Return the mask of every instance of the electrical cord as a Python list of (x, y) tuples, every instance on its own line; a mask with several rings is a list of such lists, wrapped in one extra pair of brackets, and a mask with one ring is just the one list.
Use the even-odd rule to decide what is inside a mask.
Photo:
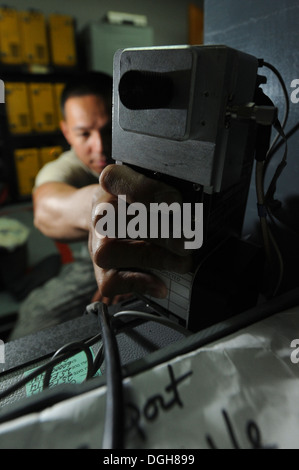
[(188, 336), (192, 334), (192, 333), (180, 325), (170, 320), (165, 317), (160, 316), (156, 316), (156, 315), (144, 312), (132, 310), (124, 310), (119, 312), (118, 312), (113, 315), (113, 319), (115, 319), (123, 317), (134, 317), (143, 320), (153, 321), (164, 325), (184, 335), (184, 336)]
[(267, 205), (269, 204), (269, 201), (272, 201), (276, 190), (276, 183), (287, 163), (287, 158), (288, 146), (286, 137), (284, 133), (283, 129), (278, 120), (274, 123), (274, 125), (285, 144), (285, 148), (283, 156), (278, 166), (277, 167), (273, 177), (272, 178), (265, 196), (265, 200)]
[[(95, 344), (102, 339), (102, 334), (100, 333), (83, 342), (78, 342), (70, 343), (57, 350), (50, 360), (36, 369), (28, 375), (6, 389), (0, 392), (0, 401), (4, 399), (40, 375), (46, 372), (47, 376), (44, 377), (43, 388), (49, 387), (50, 377), (51, 373), (56, 365), (82, 351), (87, 352), (86, 348)], [(166, 318), (157, 316), (156, 315), (132, 310), (133, 311), (128, 311), (118, 312), (113, 315), (117, 318), (123, 315), (144, 319), (145, 320), (157, 322), (178, 331), (186, 336), (190, 334), (190, 332), (179, 325)], [(103, 345), (101, 345), (93, 361), (91, 361), (88, 351), (87, 354), (88, 368), (85, 380), (94, 376), (103, 363), (104, 357)], [(98, 312), (93, 303), (86, 308), (90, 311)]]
[(106, 398), (106, 408), (104, 430), (102, 444), (102, 449), (123, 449), (124, 423), (123, 388), (122, 383), (122, 377), (121, 364), (117, 342), (113, 329), (112, 320), (109, 316), (107, 305), (103, 303), (100, 309), (100, 303), (96, 303), (96, 307), (98, 311), (98, 318), (102, 333), (102, 338), (105, 355), (105, 371), (107, 387)]
[(279, 150), (281, 146), (285, 144), (285, 141), (288, 141), (290, 137), (292, 137), (299, 129), (299, 122), (293, 126), (286, 134), (285, 132), (285, 138), (281, 138), (274, 147), (271, 152), (271, 157)]
[[(33, 371), (29, 374), (16, 382), (6, 389), (0, 392), (0, 401), (6, 398), (13, 393), (34, 379), (48, 370), (52, 372), (54, 367), (59, 364), (64, 360), (68, 359), (74, 355), (74, 348), (77, 354), (81, 350), (85, 351), (86, 347), (89, 347), (98, 342), (101, 338), (101, 334), (98, 334), (93, 337), (85, 342), (81, 342), (71, 343), (64, 346), (54, 354), (50, 360), (44, 364), (38, 367)], [(92, 364), (88, 360), (88, 366), (93, 368), (87, 371), (87, 376), (89, 377), (95, 374), (95, 365), (97, 364), (99, 355), (101, 354), (101, 348)], [(65, 349), (63, 355), (61, 354), (61, 349)], [(72, 347), (74, 343), (77, 347)]]
[[(276, 136), (262, 159), (256, 161), (256, 175), (255, 175), (258, 210), (258, 214), (260, 219), (261, 230), (265, 248), (265, 252), (269, 268), (273, 267), (273, 262), (272, 249), (273, 249), (277, 259), (279, 272), (277, 281), (271, 296), (277, 295), (282, 282), (284, 271), (284, 262), (278, 245), (267, 220), (267, 216), (272, 216), (271, 209), (271, 205), (274, 201), (274, 194), (276, 190), (277, 181), (286, 165), (287, 155), (287, 139), (284, 131), (289, 115), (290, 106), (288, 92), (284, 81), (278, 69), (269, 63), (260, 58), (258, 66), (267, 68), (273, 72), (277, 78), (283, 91), (285, 102), (285, 110), (283, 119), (281, 125), (277, 118), (273, 121), (273, 126), (277, 132)], [(281, 145), (282, 141), (285, 145), (285, 150), (281, 161), (278, 165), (271, 180), (266, 193), (264, 188), (266, 171), (273, 156)], [(277, 141), (281, 138), (280, 142)]]
[[(259, 66), (265, 66), (275, 74), (278, 79), (283, 91), (284, 96), (285, 100), (285, 110), (284, 117), (281, 124), (277, 118), (274, 122), (273, 125), (277, 132), (276, 137), (273, 142), (270, 146), (264, 159), (263, 166), (263, 186), (265, 179), (266, 171), (273, 156), (283, 143), (285, 144), (285, 150), (281, 161), (277, 167), (273, 177), (270, 183), (267, 191), (264, 197), (264, 202), (267, 207), (268, 212), (270, 212), (270, 205), (273, 200), (273, 197), (276, 190), (276, 185), (277, 181), (283, 170), (286, 165), (287, 156), (288, 148), (287, 142), (287, 138), (284, 132), (285, 127), (289, 116), (289, 112), (290, 106), (288, 92), (284, 81), (278, 69), (271, 64), (267, 62), (260, 58), (259, 62)], [(276, 143), (280, 137), (281, 138), (280, 142)], [(291, 136), (294, 131), (293, 129), (290, 133)]]
[[(265, 67), (272, 71), (276, 76), (282, 88), (285, 100), (285, 110), (284, 115), (281, 126), (284, 130), (289, 116), (289, 112), (290, 106), (288, 92), (284, 81), (281, 74), (280, 73), (277, 68), (270, 63), (267, 62), (262, 59), (259, 59), (259, 66), (261, 67)], [(273, 150), (276, 143), (279, 138), (279, 133), (278, 133), (269, 148), (268, 155), (266, 160), (266, 164), (264, 170), (265, 171), (271, 158), (273, 154)]]
[[(267, 212), (270, 217), (272, 215), (271, 208), (271, 204), (274, 200), (274, 196), (278, 179), (280, 176), (287, 163), (288, 146), (286, 137), (284, 133), (283, 127), (276, 119), (274, 126), (281, 137), (285, 144), (285, 149), (281, 160), (276, 169), (268, 187), (267, 191), (265, 195), (265, 204), (267, 208)], [(284, 262), (278, 245), (271, 229), (268, 223), (268, 229), (271, 242), (275, 252), (277, 256), (279, 267), (279, 278), (275, 289), (273, 295), (274, 297), (278, 291), (283, 279), (284, 269)]]
[(102, 449), (119, 449), (123, 448), (124, 422), (123, 389), (121, 364), (116, 337), (113, 331), (115, 320), (121, 317), (132, 317), (157, 322), (176, 330), (186, 335), (186, 330), (175, 323), (163, 317), (143, 312), (131, 310), (126, 310), (117, 312), (110, 317), (108, 311), (107, 305), (103, 303), (100, 309), (100, 303), (95, 303), (95, 307), (98, 312), (98, 317), (102, 334), (103, 345), (105, 353), (105, 363), (106, 367), (105, 372), (107, 382), (106, 403), (106, 409), (104, 431), (102, 445)]
[(271, 260), (271, 254), (269, 234), (267, 220), (266, 218), (267, 214), (267, 210), (265, 205), (265, 201), (263, 181), (263, 171), (264, 161), (256, 161), (255, 183), (256, 189), (257, 200), (258, 208), (258, 216), (259, 214), (261, 228), (265, 251), (268, 262)]
[[(70, 352), (71, 357), (75, 353), (80, 351), (84, 351), (87, 359), (87, 371), (86, 380), (93, 376), (93, 360), (91, 351), (88, 345), (84, 343), (80, 342), (73, 342), (66, 345), (62, 347), (53, 355), (52, 359), (58, 356), (61, 360), (65, 360), (65, 356), (61, 357), (66, 352)], [(49, 367), (46, 371), (43, 382), (43, 387), (44, 389), (48, 387), (53, 370), (53, 367)]]
[[(173, 329), (187, 336), (191, 334), (189, 331), (172, 321), (164, 317), (139, 311), (129, 310), (124, 310), (109, 316), (107, 305), (96, 302), (86, 307), (87, 313), (91, 312), (97, 315), (102, 332), (85, 341), (68, 343), (57, 350), (50, 360), (23, 378), (0, 393), (0, 400), (4, 399), (42, 374), (45, 373), (42, 386), (43, 390), (50, 387), (50, 381), (53, 370), (57, 365), (81, 351), (85, 353), (87, 360), (87, 372), (85, 381), (94, 376), (105, 360), (105, 372), (107, 383), (107, 398), (104, 431), (102, 443), (102, 449), (119, 449), (123, 447), (123, 440), (124, 412), (122, 392), (122, 377), (120, 361), (115, 332), (114, 332), (116, 321), (122, 317), (132, 317), (144, 320), (157, 322)], [(102, 343), (94, 359), (91, 354), (90, 347), (102, 340)]]
[[(267, 205), (267, 211), (270, 218), (273, 224), (275, 223), (274, 218), (278, 220), (287, 230), (295, 235), (298, 235), (298, 233), (288, 225), (286, 225), (274, 211), (275, 203), (273, 196), (276, 188), (274, 185), (274, 176), (272, 182), (269, 187), (266, 197)], [(285, 145), (285, 149), (283, 157), (281, 163), (281, 167), (280, 174), (286, 163), (287, 142), (299, 129), (299, 122), (294, 126), (286, 133), (281, 133), (281, 138), (268, 154), (268, 158), (272, 158), (276, 152), (280, 149), (282, 145)], [(277, 170), (276, 173), (276, 177), (275, 185), (279, 175)]]
[[(278, 245), (270, 227), (267, 218), (270, 212), (268, 203), (270, 194), (273, 195), (275, 191), (277, 180), (284, 166), (285, 166), (286, 152), (285, 153), (282, 162), (277, 169), (273, 177), (267, 192), (265, 196), (264, 189), (264, 170), (265, 160), (260, 161), (256, 161), (256, 170), (255, 179), (257, 199), (258, 209), (258, 213), (260, 220), (260, 224), (268, 266), (270, 269), (274, 264), (272, 253), (272, 249), (274, 249), (278, 264), (279, 272), (278, 279), (271, 295), (273, 296), (277, 295), (283, 279), (284, 267), (283, 257), (282, 256)], [(283, 133), (282, 129), (276, 124), (279, 131)]]

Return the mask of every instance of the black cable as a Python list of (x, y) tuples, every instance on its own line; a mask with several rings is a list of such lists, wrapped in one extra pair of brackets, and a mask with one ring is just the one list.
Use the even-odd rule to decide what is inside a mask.
[(283, 129), (284, 129), (288, 119), (289, 115), (289, 111), (290, 107), (288, 91), (286, 87), (285, 83), (280, 73), (277, 68), (270, 63), (267, 62), (262, 59), (259, 60), (259, 65), (267, 68), (271, 70), (276, 76), (279, 81), (283, 91), (285, 100), (285, 112), (284, 117), (281, 124)]
[[(61, 361), (66, 360), (64, 352), (70, 352), (70, 356), (72, 356), (76, 353), (81, 352), (79, 351), (84, 351), (87, 359), (87, 369), (86, 380), (92, 376), (93, 372), (93, 361), (92, 354), (90, 350), (89, 346), (82, 342), (74, 342), (65, 345), (56, 351), (52, 358), (53, 359), (59, 357)], [(43, 383), (43, 389), (46, 389), (49, 385), (54, 366), (47, 368), (44, 378)]]
[(107, 385), (106, 398), (106, 409), (104, 431), (102, 445), (102, 449), (123, 449), (124, 424), (124, 415), (123, 396), (122, 375), (121, 366), (117, 342), (112, 329), (107, 306), (103, 303), (101, 308), (98, 302), (98, 317), (100, 324), (105, 355), (105, 372)]
[[(21, 379), (6, 389), (0, 392), (0, 401), (4, 399), (34, 379), (48, 370), (52, 372), (54, 367), (63, 361), (73, 356), (75, 354), (71, 349), (72, 342), (71, 344), (66, 345), (67, 349), (63, 356), (54, 354), (54, 356), (46, 363), (36, 368), (37, 369)], [(101, 339), (101, 334), (98, 334), (83, 343), (78, 342), (76, 350), (77, 352), (81, 349), (85, 350), (86, 346), (90, 347)], [(91, 364), (89, 360), (88, 364), (88, 368), (92, 367), (92, 370), (89, 369), (87, 372), (87, 377), (93, 376), (98, 369), (95, 370), (95, 364), (99, 362), (98, 358), (96, 357), (95, 361)], [(101, 348), (99, 353), (101, 352)]]
[(273, 200), (274, 194), (276, 190), (276, 183), (287, 163), (287, 158), (288, 146), (286, 137), (284, 133), (283, 129), (278, 120), (277, 120), (274, 125), (279, 134), (283, 140), (285, 144), (285, 150), (282, 158), (281, 161), (277, 167), (273, 177), (270, 183), (267, 191), (265, 195), (265, 199), (267, 205), (269, 203), (268, 202)]
[[(84, 351), (86, 355), (88, 364), (85, 381), (94, 376), (102, 364), (105, 358), (106, 367), (107, 389), (106, 397), (107, 397), (105, 422), (103, 440), (103, 449), (115, 449), (123, 447), (124, 425), (124, 414), (121, 367), (118, 349), (115, 335), (113, 333), (106, 304), (102, 304), (102, 310), (100, 307), (101, 303), (97, 302), (87, 306), (86, 310), (97, 314), (100, 323), (101, 333), (83, 342), (75, 342), (67, 344), (57, 350), (50, 360), (45, 364), (39, 367), (27, 376), (0, 393), (0, 401), (27, 384), (32, 380), (45, 372), (43, 383), (43, 389), (49, 388), (51, 375), (55, 366), (76, 354), (80, 351)], [(113, 320), (123, 316), (131, 316), (146, 320), (157, 322), (178, 331), (186, 336), (190, 334), (186, 329), (163, 317), (136, 311), (123, 310), (114, 314), (111, 318)], [(93, 361), (90, 346), (102, 339), (103, 342), (98, 351)]]
[(267, 68), (273, 72), (277, 78), (282, 88), (285, 100), (285, 111), (283, 120), (279, 126), (273, 126), (277, 129), (277, 134), (274, 140), (270, 146), (264, 163), (263, 174), (265, 179), (266, 171), (273, 156), (274, 155), (278, 139), (283, 136), (284, 141), (286, 144), (286, 139), (283, 131), (284, 131), (289, 115), (290, 104), (288, 92), (284, 81), (280, 73), (277, 68), (270, 63), (267, 62), (260, 58), (259, 62), (259, 66), (263, 66)]
[(122, 310), (124, 311), (117, 312), (113, 315), (113, 319), (124, 317), (135, 317), (144, 320), (153, 321), (161, 324), (175, 330), (185, 336), (189, 336), (193, 333), (186, 329), (182, 326), (172, 321), (167, 318), (161, 316), (157, 316), (153, 314), (139, 311), (131, 310)]
[[(37, 377), (45, 372), (47, 376), (44, 377), (43, 388), (49, 387), (51, 374), (55, 366), (77, 353), (81, 350), (85, 351), (87, 357), (88, 367), (85, 381), (94, 376), (103, 363), (104, 357), (103, 345), (101, 345), (93, 361), (86, 348), (91, 346), (101, 340), (103, 334), (99, 333), (93, 337), (83, 342), (78, 342), (70, 343), (57, 350), (50, 360), (25, 377), (1, 392), (0, 393), (0, 401), (18, 390)], [(163, 317), (159, 317), (152, 314), (145, 315), (143, 312), (134, 312), (134, 316), (151, 321), (154, 321), (165, 325), (187, 335), (188, 335), (188, 330)], [(89, 313), (98, 313), (98, 307), (95, 303), (87, 306), (86, 309)], [(133, 316), (133, 310), (132, 313), (126, 311), (122, 312), (118, 312), (114, 315), (116, 319), (121, 316)]]
[[(267, 258), (270, 270), (272, 264), (271, 245), (275, 252), (279, 266), (279, 276), (273, 295), (274, 297), (278, 292), (282, 281), (284, 269), (284, 262), (278, 245), (274, 237), (267, 221), (266, 217), (271, 214), (271, 205), (273, 205), (277, 181), (281, 174), (287, 163), (287, 139), (284, 131), (289, 115), (290, 106), (288, 92), (284, 81), (279, 71), (272, 64), (260, 59), (259, 64), (260, 67), (266, 67), (272, 71), (278, 79), (283, 91), (285, 102), (285, 113), (281, 125), (277, 117), (273, 124), (277, 134), (271, 145), (269, 145), (265, 155), (256, 162), (256, 186), (258, 202), (258, 208), (261, 224), (262, 231)], [(280, 137), (285, 145), (285, 151), (282, 159), (277, 167), (269, 185), (268, 189), (266, 192), (264, 187), (266, 171), (273, 156), (277, 149), (277, 142)]]
[[(266, 158), (262, 158), (256, 162), (256, 189), (259, 215), (266, 256), (267, 260), (268, 272), (272, 272), (274, 263), (272, 259), (272, 249), (274, 250), (278, 264), (279, 270), (278, 280), (277, 280), (275, 288), (267, 295), (276, 296), (282, 283), (284, 271), (284, 261), (279, 247), (268, 223), (267, 218), (270, 212), (269, 203), (273, 198), (276, 188), (276, 184), (279, 177), (286, 164), (287, 150), (287, 142), (286, 145), (286, 149), (282, 161), (278, 166), (272, 179), (266, 194), (264, 191), (264, 166), (266, 162)], [(283, 139), (284, 133), (282, 128), (277, 118), (274, 125), (279, 134)], [(257, 146), (259, 143), (257, 140)]]
[(274, 147), (270, 153), (269, 151), (269, 157), (271, 157), (279, 150), (281, 146), (285, 144), (285, 140), (286, 142), (293, 134), (299, 130), (299, 123), (298, 123), (290, 129), (286, 134), (285, 132), (285, 137), (280, 139)]
[(61, 362), (61, 358), (57, 356), (57, 358), (51, 360), (45, 364), (41, 366), (40, 366), (34, 371), (27, 376), (21, 379), (17, 382), (9, 387), (7, 389), (0, 392), (0, 401), (15, 392), (20, 388), (24, 386), (32, 380), (34, 379), (43, 373), (46, 372), (49, 367), (52, 369), (54, 367)]
[(104, 356), (103, 345), (101, 345), (97, 354), (93, 362), (93, 370), (91, 376), (92, 378), (100, 368), (102, 365), (104, 361)]

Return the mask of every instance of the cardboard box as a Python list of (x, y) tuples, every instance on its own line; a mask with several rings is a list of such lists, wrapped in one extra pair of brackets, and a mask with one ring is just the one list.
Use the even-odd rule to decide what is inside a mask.
[(6, 105), (5, 103), (10, 132), (14, 134), (19, 133), (30, 133), (32, 129), (28, 85), (22, 82), (5, 82), (5, 97)]

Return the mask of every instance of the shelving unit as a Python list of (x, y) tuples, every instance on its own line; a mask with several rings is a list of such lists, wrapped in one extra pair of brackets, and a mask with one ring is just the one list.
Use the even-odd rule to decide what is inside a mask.
[(18, 11), (12, 8), (4, 8), (0, 9), (0, 79), (4, 81), (5, 93), (5, 103), (0, 103), (0, 205), (1, 201), (1, 182), (2, 188), (6, 185), (8, 194), (6, 201), (13, 203), (31, 199), (31, 192), (36, 174), (43, 164), (59, 155), (68, 146), (60, 130), (59, 123), (61, 116), (59, 105), (60, 94), (64, 85), (73, 75), (83, 71), (82, 64), (79, 64), (75, 22), (71, 16), (55, 14), (51, 15), (47, 18), (41, 13), (37, 11)]
[[(51, 159), (56, 158), (68, 145), (59, 128), (59, 121), (61, 117), (59, 113), (59, 93), (55, 93), (57, 86), (62, 87), (78, 70), (74, 68), (66, 70), (50, 70), (46, 73), (32, 73), (23, 67), (4, 67), (0, 65), (0, 77), (5, 83), (6, 104), (1, 104), (0, 149), (0, 157), (9, 189), (9, 199), (14, 202), (30, 198), (32, 184), (37, 172), (41, 166)], [(10, 110), (10, 97), (15, 91), (16, 97), (16, 109)], [(40, 112), (34, 115), (34, 99)], [(24, 109), (24, 93), (27, 98), (27, 109)], [(53, 101), (49, 100), (50, 93)], [(46, 156), (46, 149), (48, 149), (48, 156)], [(30, 178), (33, 180), (30, 185)]]

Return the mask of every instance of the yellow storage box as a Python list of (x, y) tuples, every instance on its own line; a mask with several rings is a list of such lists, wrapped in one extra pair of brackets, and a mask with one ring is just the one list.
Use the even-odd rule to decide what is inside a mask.
[(19, 12), (20, 31), (22, 40), (23, 60), (26, 64), (49, 65), (49, 48), (47, 36), (46, 22), (45, 17), (42, 13), (33, 11)]
[(21, 82), (5, 82), (5, 96), (6, 108), (8, 119), (8, 123), (10, 130), (10, 132), (14, 134), (19, 133), (30, 133), (32, 129), (30, 107), (29, 101), (29, 97), (28, 84)]
[(53, 85), (50, 83), (29, 83), (29, 91), (30, 101), (32, 116), (32, 122), (33, 130), (37, 132), (48, 132), (55, 131), (57, 128), (56, 107), (55, 106)]
[(31, 195), (35, 180), (35, 178), (40, 168), (39, 155), (39, 150), (36, 148), (30, 148), (26, 149), (19, 149), (15, 150), (14, 155), (16, 169), (17, 173), (19, 194), (22, 196), (26, 196)]
[(17, 10), (10, 8), (4, 7), (0, 7), (0, 59), (2, 63), (9, 64), (21, 64), (23, 61), (23, 57), (21, 43), (20, 31), (19, 22), (19, 18)]
[(40, 166), (42, 167), (47, 163), (54, 160), (59, 157), (62, 153), (64, 149), (60, 146), (51, 146), (49, 147), (44, 147), (40, 149)]
[(59, 124), (62, 119), (63, 121), (63, 116), (61, 111), (60, 102), (61, 95), (65, 85), (64, 83), (55, 83), (54, 86), (54, 93), (56, 109), (57, 124), (57, 128), (61, 127), (59, 125)]
[(57, 66), (72, 66), (76, 65), (77, 59), (76, 54), (75, 31), (74, 19), (70, 16), (57, 14), (53, 14), (48, 17), (49, 38), (52, 63)]

